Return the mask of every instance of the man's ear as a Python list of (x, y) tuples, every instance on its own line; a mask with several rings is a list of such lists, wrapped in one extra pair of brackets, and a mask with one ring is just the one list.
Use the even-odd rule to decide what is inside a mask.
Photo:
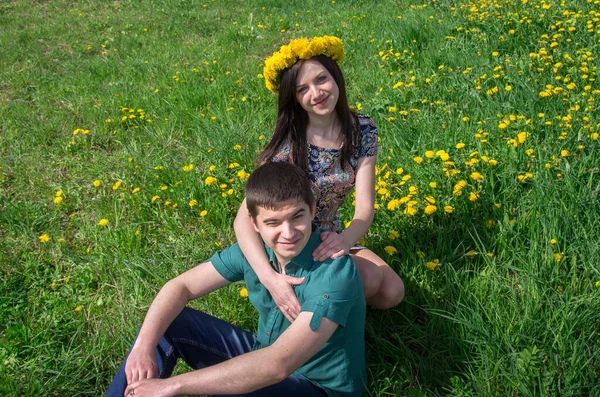
[(257, 233), (260, 233), (255, 220), (253, 216), (248, 212), (248, 215), (252, 226)]

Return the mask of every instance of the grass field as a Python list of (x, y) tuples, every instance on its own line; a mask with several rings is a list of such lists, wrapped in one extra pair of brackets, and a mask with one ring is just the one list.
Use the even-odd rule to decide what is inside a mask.
[[(364, 243), (391, 263), (406, 283), (406, 300), (394, 310), (367, 312), (368, 396), (600, 396), (600, 122), (596, 56), (600, 53), (600, 0), (501, 0), (361, 1), (259, 1), (255, 2), (171, 0), (124, 1), (5, 0), (0, 9), (0, 396), (101, 396), (121, 362), (153, 298), (164, 282), (236, 241), (231, 225), (257, 154), (270, 138), (276, 112), (276, 97), (266, 89), (260, 75), (264, 59), (289, 39), (326, 34), (343, 38), (347, 55), (342, 64), (352, 106), (376, 120), (380, 134), (376, 217)], [(256, 318), (238, 283), (193, 305), (252, 331)], [(352, 216), (351, 196), (341, 212), (345, 221)]]

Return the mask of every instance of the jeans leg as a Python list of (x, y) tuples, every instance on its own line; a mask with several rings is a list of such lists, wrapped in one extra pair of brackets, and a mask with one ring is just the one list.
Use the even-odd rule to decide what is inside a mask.
[[(177, 318), (173, 321), (161, 339), (156, 349), (156, 356), (159, 378), (169, 377), (175, 366), (177, 359), (181, 358), (194, 369), (198, 369), (216, 364), (251, 350), (256, 338), (254, 334), (232, 325), (224, 321), (204, 313), (190, 308), (184, 308)], [(125, 367), (126, 359), (119, 369), (107, 391), (105, 396), (123, 396), (127, 383), (125, 373)]]

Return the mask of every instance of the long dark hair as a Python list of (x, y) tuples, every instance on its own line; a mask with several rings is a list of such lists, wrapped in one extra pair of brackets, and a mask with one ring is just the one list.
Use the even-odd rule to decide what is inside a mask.
[[(283, 71), (281, 75), (278, 105), (278, 115), (272, 139), (259, 156), (258, 163), (261, 164), (272, 160), (285, 142), (289, 141), (290, 148), (291, 162), (307, 172), (307, 142), (306, 133), (309, 119), (307, 113), (296, 100), (296, 83), (298, 72), (306, 60), (300, 60), (291, 67)], [(335, 109), (336, 114), (341, 124), (342, 143), (341, 152), (341, 165), (343, 169), (345, 163), (349, 161), (357, 146), (360, 133), (360, 128), (357, 115), (349, 108), (344, 77), (337, 63), (326, 55), (319, 55), (309, 59), (318, 61), (331, 74), (339, 89), (339, 96)]]

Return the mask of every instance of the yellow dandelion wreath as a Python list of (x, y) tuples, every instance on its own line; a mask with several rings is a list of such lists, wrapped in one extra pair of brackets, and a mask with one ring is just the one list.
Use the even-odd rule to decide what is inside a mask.
[(333, 36), (321, 36), (310, 39), (301, 38), (292, 41), (287, 45), (281, 46), (279, 50), (266, 60), (263, 72), (266, 86), (270, 91), (276, 94), (279, 94), (280, 75), (283, 70), (292, 66), (300, 59), (306, 60), (318, 55), (325, 55), (337, 62), (343, 61), (344, 55), (343, 44), (340, 38)]

